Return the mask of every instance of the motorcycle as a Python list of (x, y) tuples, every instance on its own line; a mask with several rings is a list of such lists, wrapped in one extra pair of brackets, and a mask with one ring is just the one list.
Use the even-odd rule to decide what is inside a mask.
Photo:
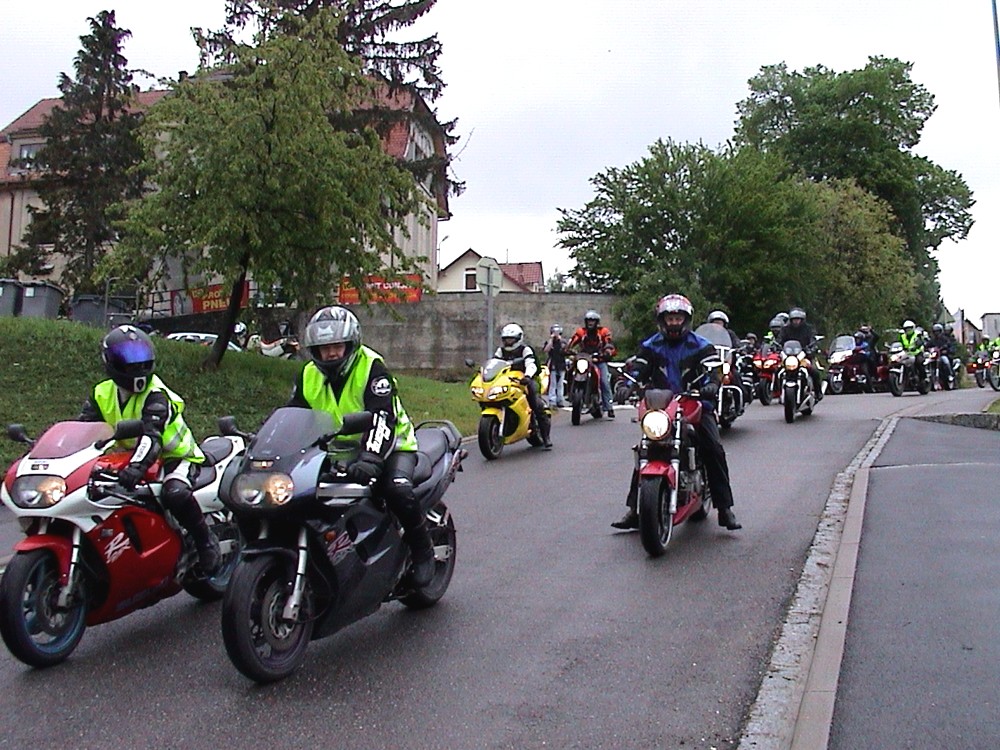
[(888, 353), (889, 365), (888, 383), (890, 392), (897, 397), (902, 396), (906, 390), (916, 390), (919, 394), (925, 395), (930, 392), (931, 384), (926, 372), (926, 367), (922, 373), (916, 363), (915, 355), (905, 350), (902, 343), (897, 341), (890, 344)]
[(716, 323), (705, 323), (695, 328), (695, 333), (712, 343), (721, 362), (722, 374), (722, 383), (716, 403), (716, 412), (720, 428), (726, 430), (730, 428), (737, 418), (744, 413), (746, 404), (742, 378), (736, 367), (736, 350), (732, 345), (732, 341), (728, 329)]
[(780, 370), (782, 360), (780, 350), (777, 346), (764, 342), (759, 350), (754, 353), (752, 360), (754, 389), (757, 397), (764, 406), (768, 405), (781, 397), (781, 383), (777, 375)]
[(30, 445), (30, 451), (11, 466), (4, 479), (0, 499), (17, 517), (26, 536), (16, 544), (14, 554), (0, 582), (0, 634), (14, 657), (34, 667), (47, 667), (63, 661), (74, 651), (87, 627), (115, 620), (184, 590), (196, 598), (207, 601), (222, 598), (242, 545), (238, 528), (217, 497), (222, 475), (245, 447), (239, 437), (210, 437), (200, 445), (206, 457), (193, 484), (195, 496), (220, 544), (223, 560), (216, 574), (207, 578), (200, 570), (195, 546), (188, 534), (160, 506), (160, 462), (156, 461), (133, 491), (117, 483), (118, 472), (126, 466), (133, 452), (113, 446), (118, 441), (140, 437), (143, 429), (141, 420), (124, 420), (113, 429), (104, 422), (56, 422), (35, 441), (18, 425), (8, 426), (8, 438)]
[(572, 380), (570, 386), (571, 422), (575, 426), (580, 425), (583, 412), (590, 413), (593, 418), (598, 419), (602, 418), (601, 383), (601, 374), (598, 364), (602, 359), (602, 355), (598, 353), (581, 353), (566, 352), (571, 358), (571, 366)]
[(990, 354), (987, 350), (977, 350), (970, 359), (966, 366), (966, 370), (968, 374), (972, 375), (976, 385), (980, 388), (984, 388), (986, 384), (986, 374), (989, 368)]
[[(669, 390), (650, 389), (645, 391), (638, 404), (638, 417), (641, 430), (640, 442), (634, 447), (638, 481), (637, 510), (639, 521), (639, 535), (644, 548), (651, 557), (663, 556), (672, 535), (673, 528), (688, 520), (696, 522), (705, 520), (712, 505), (706, 469), (696, 445), (696, 429), (701, 420), (703, 405), (696, 390), (675, 393)], [(720, 360), (709, 364), (714, 367), (723, 366)]]
[(858, 392), (875, 389), (877, 379), (877, 368), (875, 377), (871, 383), (866, 369), (865, 352), (862, 347), (857, 346), (854, 337), (850, 335), (839, 335), (834, 338), (828, 353), (827, 388), (832, 395), (839, 395), (845, 392)]
[(989, 351), (989, 361), (986, 370), (986, 380), (995, 391), (1000, 391), (1000, 348), (994, 347)]
[(426, 517), (434, 547), (435, 573), (428, 585), (417, 587), (411, 582), (409, 550), (397, 521), (371, 487), (346, 481), (344, 465), (358, 450), (337, 442), (338, 436), (358, 434), (372, 425), (370, 412), (349, 413), (337, 427), (328, 412), (285, 406), (274, 411), (255, 435), (239, 433), (232, 417), (220, 422), (225, 433), (242, 435), (250, 441), (244, 457), (228, 471), (221, 495), (248, 540), (223, 599), (221, 624), (224, 646), (231, 661), (242, 674), (262, 684), (289, 677), (303, 662), (309, 641), (323, 638), (377, 611), (382, 603), (395, 600), (412, 609), (430, 608), (446, 593), (455, 568), (456, 532), (452, 517), (442, 498), (468, 453), (460, 447), (461, 435), (447, 420), (416, 424), (418, 451), (413, 488)]
[(797, 413), (807, 416), (812, 414), (816, 404), (816, 396), (810, 369), (814, 364), (811, 358), (815, 353), (815, 344), (807, 350), (803, 348), (800, 342), (791, 339), (783, 345), (782, 369), (778, 372), (782, 390), (785, 423), (793, 423)]
[(297, 339), (295, 337), (285, 336), (272, 341), (266, 341), (258, 334), (254, 334), (249, 337), (246, 347), (247, 351), (257, 351), (263, 355), (274, 358), (289, 359), (294, 359), (298, 356), (299, 346)]
[[(481, 410), (478, 428), (478, 444), (481, 452), (488, 461), (500, 458), (505, 446), (524, 439), (533, 447), (542, 446), (543, 440), (537, 416), (531, 406), (528, 389), (522, 382), (524, 363), (521, 359), (510, 361), (499, 358), (490, 358), (482, 366), (470, 385), (471, 396), (479, 405)], [(544, 365), (539, 369), (540, 387), (539, 392), (547, 392), (549, 377), (548, 368)], [(474, 367), (475, 363), (471, 360), (466, 360), (467, 366)]]
[(958, 357), (948, 357), (944, 351), (937, 347), (931, 347), (928, 351), (928, 358), (924, 365), (931, 371), (932, 390), (954, 390), (957, 386), (957, 368), (961, 366)]

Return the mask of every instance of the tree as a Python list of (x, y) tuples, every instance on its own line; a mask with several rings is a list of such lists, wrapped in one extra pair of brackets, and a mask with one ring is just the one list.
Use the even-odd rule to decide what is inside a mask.
[(81, 37), (82, 46), (74, 61), (75, 79), (61, 73), (59, 84), (62, 100), (41, 125), (41, 134), (47, 141), (37, 155), (35, 164), (41, 176), (37, 184), (42, 208), (30, 209), (32, 218), (22, 246), (11, 259), (9, 268), (38, 274), (54, 254), (66, 263), (60, 281), (75, 291), (93, 292), (102, 288), (97, 265), (118, 237), (114, 224), (116, 203), (141, 195), (144, 177), (136, 168), (143, 156), (136, 132), (142, 116), (133, 108), (138, 87), (133, 84), (133, 72), (120, 51), (130, 32), (116, 27), (114, 11), (103, 11), (89, 20), (90, 34)]
[[(149, 172), (157, 190), (130, 204), (121, 249), (116, 255), (118, 268), (143, 278), (156, 269), (151, 262), (181, 258), (192, 271), (223, 276), (232, 285), (226, 331), (234, 324), (244, 281), (250, 271), (260, 288), (279, 287), (304, 309), (324, 300), (345, 273), (362, 289), (365, 275), (387, 272), (380, 257), (394, 251), (393, 230), (405, 231), (405, 217), (416, 210), (422, 198), (412, 177), (384, 152), (374, 131), (347, 132), (330, 127), (328, 114), (345, 111), (371, 94), (371, 83), (336, 41), (336, 16), (322, 11), (309, 20), (285, 19), (290, 26), (301, 24), (299, 34), (258, 35), (251, 46), (235, 42), (226, 52), (229, 66), (178, 81), (171, 94), (152, 108), (141, 130)], [(206, 365), (218, 365), (228, 337), (221, 334)], [(412, 269), (412, 262), (397, 257), (396, 273)]]
[(791, 73), (784, 64), (765, 67), (750, 83), (751, 95), (738, 105), (737, 143), (780, 154), (813, 180), (850, 179), (892, 207), (895, 234), (903, 238), (915, 270), (921, 277), (912, 313), (918, 317), (929, 318), (939, 303), (938, 268), (930, 254), (944, 239), (963, 240), (971, 227), (972, 193), (960, 176), (913, 154), (924, 125), (936, 108), (930, 91), (910, 79), (911, 63), (874, 56), (863, 69), (838, 74), (820, 65)]

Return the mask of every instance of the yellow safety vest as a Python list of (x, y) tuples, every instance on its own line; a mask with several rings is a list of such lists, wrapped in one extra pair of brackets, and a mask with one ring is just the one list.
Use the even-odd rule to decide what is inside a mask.
[[(106, 380), (94, 386), (93, 399), (101, 413), (102, 419), (113, 427), (120, 421), (130, 419), (141, 419), (144, 403), (151, 392), (158, 391), (164, 393), (172, 406), (173, 416), (164, 428), (162, 439), (163, 443), (160, 456), (163, 459), (185, 459), (193, 463), (203, 463), (205, 458), (182, 416), (184, 405), (183, 399), (166, 386), (158, 376), (154, 375), (149, 378), (146, 389), (129, 397), (123, 407), (119, 402), (117, 385), (111, 380)], [(136, 440), (121, 441), (122, 447), (133, 448)]]
[[(338, 399), (327, 381), (326, 377), (313, 362), (306, 363), (302, 373), (302, 396), (311, 408), (329, 412), (337, 423), (342, 422), (342, 415), (365, 410), (363, 396), (367, 388), (372, 366), (377, 361), (381, 362), (382, 358), (376, 351), (361, 345), (357, 358)], [(413, 425), (405, 411), (398, 396), (393, 394), (393, 404), (396, 420), (393, 449), (401, 451), (416, 451), (417, 445)], [(361, 434), (338, 436), (338, 441), (361, 443)]]

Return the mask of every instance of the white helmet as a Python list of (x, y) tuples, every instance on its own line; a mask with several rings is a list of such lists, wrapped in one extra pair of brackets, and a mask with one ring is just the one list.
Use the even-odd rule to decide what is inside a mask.
[(710, 312), (706, 319), (706, 322), (711, 323), (720, 323), (727, 328), (729, 324), (729, 317), (722, 310), (716, 310), (711, 312)]
[(520, 326), (514, 323), (504, 325), (500, 332), (502, 348), (507, 352), (511, 352), (519, 347), (523, 342), (524, 335), (523, 330)]
[(908, 319), (903, 322), (902, 327), (903, 331), (911, 331), (915, 328), (915, 324), (912, 320)]

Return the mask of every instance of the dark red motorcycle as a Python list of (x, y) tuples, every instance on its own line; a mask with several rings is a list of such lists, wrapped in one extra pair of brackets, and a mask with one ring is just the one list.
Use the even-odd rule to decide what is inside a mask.
[(665, 553), (674, 527), (688, 520), (703, 521), (712, 506), (706, 470), (696, 445), (695, 432), (701, 420), (703, 406), (696, 391), (678, 393), (668, 390), (646, 390), (638, 405), (639, 419), (642, 435), (635, 449), (639, 476), (637, 502), (640, 538), (649, 556), (658, 557)]
[(781, 386), (777, 375), (781, 367), (781, 347), (764, 342), (759, 350), (754, 353), (752, 360), (755, 395), (764, 406), (781, 397)]
[(602, 361), (602, 355), (598, 353), (577, 353), (567, 352), (571, 357), (571, 364), (570, 371), (572, 379), (569, 385), (569, 398), (571, 405), (571, 423), (575, 426), (581, 423), (582, 414), (589, 412), (593, 418), (598, 419), (602, 417), (601, 386), (602, 378), (598, 363)]

